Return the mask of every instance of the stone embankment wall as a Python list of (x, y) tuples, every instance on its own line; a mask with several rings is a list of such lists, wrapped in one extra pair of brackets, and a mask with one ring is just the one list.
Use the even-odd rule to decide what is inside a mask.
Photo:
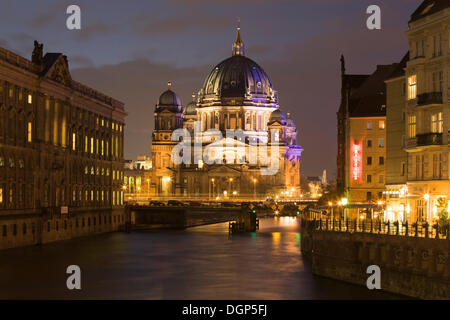
[(104, 209), (84, 211), (71, 211), (69, 215), (35, 212), (31, 212), (28, 214), (0, 216), (0, 250), (18, 247), (41, 244), (70, 239), (78, 237), (86, 236), (123, 230), (126, 222), (125, 212), (123, 208), (115, 209)]
[(434, 239), (364, 233), (354, 233), (313, 230), (311, 222), (303, 221), (301, 237), (302, 243), (302, 253), (306, 256), (311, 258), (312, 264), (312, 270), (315, 275), (326, 277), (366, 286), (367, 279), (370, 275), (366, 273), (367, 267), (371, 265), (378, 265), (381, 270), (381, 289), (390, 292), (423, 299), (450, 299), (450, 241), (445, 239)]

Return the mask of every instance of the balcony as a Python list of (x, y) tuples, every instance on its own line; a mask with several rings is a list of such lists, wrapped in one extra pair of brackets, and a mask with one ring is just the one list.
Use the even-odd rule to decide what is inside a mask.
[(441, 104), (443, 103), (442, 92), (428, 92), (430, 93), (426, 93), (418, 95), (417, 100), (417, 105), (420, 106), (430, 105)]
[(419, 134), (416, 136), (417, 140), (416, 145), (419, 146), (439, 145), (442, 145), (442, 133), (428, 133), (426, 134)]

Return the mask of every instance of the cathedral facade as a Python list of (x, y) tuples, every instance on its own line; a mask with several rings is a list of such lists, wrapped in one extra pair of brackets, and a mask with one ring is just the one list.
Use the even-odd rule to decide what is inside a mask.
[[(259, 199), (269, 197), (294, 199), (300, 197), (300, 162), (303, 149), (297, 143), (297, 130), (294, 122), (289, 113), (285, 117), (278, 103), (278, 96), (266, 72), (256, 63), (245, 56), (245, 49), (238, 27), (236, 40), (233, 45), (232, 56), (215, 66), (207, 77), (197, 96), (193, 95), (193, 100), (183, 108), (180, 98), (170, 88), (161, 94), (156, 105), (154, 113), (155, 124), (151, 144), (153, 165), (150, 192), (158, 197), (171, 197), (175, 196), (204, 199)], [(174, 157), (183, 156), (184, 162), (176, 161)]]

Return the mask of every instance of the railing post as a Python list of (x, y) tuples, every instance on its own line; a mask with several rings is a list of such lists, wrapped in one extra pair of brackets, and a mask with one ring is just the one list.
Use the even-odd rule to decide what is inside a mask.
[(396, 234), (398, 237), (399, 233), (399, 223), (397, 220), (395, 223), (394, 221), (394, 225), (396, 228)]
[(425, 229), (425, 238), (428, 238), (429, 236), (429, 226), (428, 222), (425, 222), (425, 224), (423, 224), (423, 226)]
[(388, 219), (387, 224), (387, 235), (391, 234), (390, 233), (390, 222)]
[(418, 237), (418, 221), (415, 221), (417, 222), (413, 224), (413, 226), (415, 229), (415, 231), (414, 236), (417, 237)]
[(437, 222), (434, 227), (435, 227), (436, 231), (435, 239), (439, 239), (439, 225)]
[(321, 232), (322, 228), (322, 220), (320, 217), (319, 222), (319, 229)]
[(364, 234), (365, 230), (365, 220), (363, 220), (362, 223), (362, 231)]
[(349, 222), (347, 218), (346, 223), (346, 232), (349, 232)]
[(333, 216), (332, 225), (333, 231), (335, 231), (335, 220)]
[(409, 236), (408, 222), (407, 220), (405, 224), (403, 224), (405, 228), (405, 236)]
[(343, 219), (339, 218), (339, 231), (342, 231), (342, 220)]

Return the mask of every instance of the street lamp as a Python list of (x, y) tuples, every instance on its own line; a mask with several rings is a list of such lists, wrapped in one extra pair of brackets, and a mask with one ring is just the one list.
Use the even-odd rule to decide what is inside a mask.
[(148, 186), (148, 199), (150, 196), (150, 179), (148, 178), (146, 179)]
[[(215, 179), (213, 178), (211, 178), (212, 187), (212, 191), (210, 188), (210, 199), (213, 198), (214, 198), (214, 187)], [(212, 193), (212, 197), (211, 195)]]
[(257, 179), (255, 178), (253, 178), (254, 190), (254, 198), (256, 201), (256, 187)]
[(430, 197), (428, 193), (424, 195), (424, 198), (427, 202), (426, 206), (427, 214), (427, 222), (430, 222), (431, 221), (430, 217), (431, 218), (430, 208), (429, 201)]

